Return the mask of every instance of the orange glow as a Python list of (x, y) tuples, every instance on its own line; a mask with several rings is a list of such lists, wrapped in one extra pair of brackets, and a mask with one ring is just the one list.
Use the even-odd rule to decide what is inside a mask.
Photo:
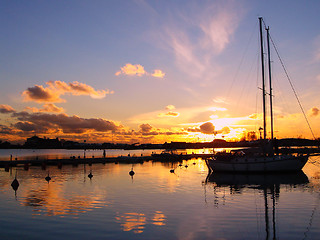
[(146, 222), (146, 218), (145, 214), (141, 213), (136, 213), (132, 212), (134, 213), (125, 213), (122, 215), (117, 216), (116, 219), (121, 225), (123, 227), (123, 231), (132, 231), (135, 233), (142, 233), (145, 227)]

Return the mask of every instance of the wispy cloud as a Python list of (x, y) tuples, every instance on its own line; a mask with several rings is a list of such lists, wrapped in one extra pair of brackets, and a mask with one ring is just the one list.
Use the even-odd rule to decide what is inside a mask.
[(242, 7), (234, 1), (227, 1), (223, 2), (215, 2), (196, 4), (186, 5), (184, 13), (178, 9), (174, 9), (176, 14), (172, 15), (164, 27), (164, 31), (161, 31), (159, 37), (165, 44), (166, 48), (172, 50), (176, 60), (176, 63), (181, 70), (187, 73), (194, 78), (201, 78), (205, 80), (208, 78), (213, 78), (222, 70), (215, 58), (222, 53), (231, 41), (239, 21), (243, 14)]
[(158, 78), (162, 78), (166, 75), (165, 74), (162, 70), (158, 69), (156, 69), (152, 72), (154, 73), (149, 73), (145, 70), (143, 66), (139, 64), (135, 64), (127, 63), (125, 66), (121, 67), (121, 69), (117, 72), (114, 74), (117, 76), (121, 75), (136, 76), (140, 77), (144, 75), (152, 76)]
[(36, 85), (25, 90), (22, 94), (25, 101), (46, 102), (52, 102), (50, 103), (59, 102), (64, 102), (65, 100), (59, 97), (62, 95), (69, 94), (78, 96), (81, 95), (87, 95), (93, 98), (104, 98), (108, 94), (112, 94), (114, 91), (104, 90), (96, 90), (92, 87), (84, 83), (79, 83), (81, 82), (76, 81), (68, 83), (61, 81), (49, 81), (46, 83), (49, 87), (44, 87), (41, 85)]

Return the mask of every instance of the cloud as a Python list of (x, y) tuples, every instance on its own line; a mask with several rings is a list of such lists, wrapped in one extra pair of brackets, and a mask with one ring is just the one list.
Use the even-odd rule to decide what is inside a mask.
[(0, 107), (0, 113), (6, 114), (8, 113), (12, 113), (16, 111), (10, 106), (5, 104), (1, 104)]
[(166, 105), (166, 110), (174, 110), (175, 108), (175, 106), (173, 105), (168, 105), (167, 107)]
[(139, 64), (135, 64), (135, 65), (128, 63), (124, 66), (120, 68), (122, 69), (115, 74), (117, 76), (121, 74), (135, 76), (135, 75), (140, 76), (141, 76), (147, 73), (146, 72), (144, 69), (144, 67)]
[(149, 124), (142, 124), (138, 127), (140, 127), (140, 133), (145, 136), (153, 136), (161, 134), (162, 133), (159, 133), (155, 131), (150, 131), (154, 128)]
[(208, 123), (205, 123), (201, 125), (200, 124), (200, 129), (201, 133), (208, 134), (213, 134), (215, 133), (215, 129), (214, 125), (210, 122), (206, 122)]
[(59, 113), (64, 112), (64, 108), (62, 107), (58, 107), (54, 104), (50, 103), (46, 104), (44, 104), (42, 109), (39, 109), (35, 107), (27, 107), (24, 109), (32, 111), (33, 112), (46, 112)]
[(205, 122), (207, 123), (203, 123), (199, 128), (188, 128), (187, 131), (190, 132), (200, 132), (204, 134), (215, 134), (213, 135), (220, 134), (229, 134), (230, 132), (230, 128), (228, 127), (224, 127), (220, 130), (215, 130), (215, 126), (210, 122)]
[(48, 129), (49, 128), (36, 124), (35, 124), (31, 122), (26, 122), (28, 121), (22, 122), (21, 121), (16, 123), (13, 126), (20, 130), (24, 131), (25, 132), (29, 132), (46, 133)]
[(177, 112), (170, 111), (166, 113), (160, 113), (159, 112), (158, 117), (178, 117), (180, 114)]
[(223, 68), (219, 63), (217, 56), (221, 54), (227, 47), (230, 43), (239, 24), (240, 20), (243, 15), (243, 7), (235, 1), (210, 1), (201, 1), (196, 4), (192, 3), (186, 3), (183, 12), (178, 4), (171, 8), (172, 14), (166, 18), (162, 31), (157, 30), (154, 34), (156, 41), (160, 41), (162, 46), (174, 54), (176, 64), (179, 69), (190, 76), (190, 81), (197, 81), (201, 79), (200, 85), (205, 86), (222, 72)]
[[(210, 8), (206, 10), (211, 12), (211, 14), (207, 14), (202, 20), (200, 24), (201, 29), (205, 35), (203, 41), (204, 46), (211, 47), (217, 53), (221, 53), (225, 48), (230, 41), (230, 38), (233, 34), (237, 25), (236, 22), (237, 18), (235, 14), (231, 11), (225, 9), (221, 9), (214, 7), (216, 8)], [(212, 14), (211, 10), (215, 11), (215, 14)]]
[(14, 133), (14, 130), (11, 128), (7, 126), (3, 125), (0, 124), (0, 134), (10, 134)]
[(88, 95), (94, 98), (104, 98), (108, 94), (112, 94), (114, 91), (104, 90), (96, 90), (92, 87), (86, 84), (75, 81), (71, 83), (67, 83), (62, 81), (49, 81), (46, 83), (49, 87), (44, 87), (40, 85), (36, 85), (33, 87), (27, 88), (22, 94), (25, 101), (46, 102), (65, 102), (65, 100), (60, 98), (61, 95), (68, 94), (77, 95), (75, 96), (84, 95)]
[(152, 126), (149, 124), (142, 124), (138, 127), (140, 127), (140, 131), (146, 133), (146, 132), (150, 132), (152, 130)]
[(23, 95), (25, 101), (45, 102), (61, 102), (65, 101), (61, 99), (59, 93), (47, 88), (42, 87), (44, 86), (34, 85), (36, 86), (28, 88), (22, 93), (22, 97)]
[(311, 117), (315, 117), (319, 115), (320, 111), (319, 108), (315, 107), (314, 107), (309, 110), (309, 114)]
[(20, 113), (13, 113), (12, 116), (18, 119), (21, 122), (15, 126), (20, 128), (18, 129), (32, 131), (29, 129), (46, 129), (52, 131), (58, 130), (64, 133), (83, 133), (89, 131), (105, 132), (110, 131), (115, 131), (122, 127), (121, 126), (117, 126), (114, 122), (99, 118), (90, 118), (88, 119), (79, 117), (75, 115), (73, 116), (69, 116), (65, 114), (52, 114), (37, 112), (39, 113), (18, 112)]
[(166, 75), (165, 74), (162, 70), (157, 69), (156, 68), (152, 74), (151, 74), (146, 71), (145, 70), (143, 66), (139, 64), (134, 64), (128, 63), (124, 66), (120, 68), (122, 69), (114, 74), (117, 76), (121, 75), (135, 76), (142, 77), (140, 76), (146, 75), (150, 75), (157, 78), (162, 78)]
[(163, 70), (156, 69), (157, 70), (153, 70), (155, 71), (151, 74), (153, 77), (162, 78), (165, 76), (165, 73), (161, 71)]
[(170, 111), (175, 109), (175, 106), (173, 105), (167, 105), (165, 109), (165, 110), (169, 110), (168, 112), (164, 113), (160, 113), (159, 112), (158, 117), (178, 117), (180, 114), (181, 113)]

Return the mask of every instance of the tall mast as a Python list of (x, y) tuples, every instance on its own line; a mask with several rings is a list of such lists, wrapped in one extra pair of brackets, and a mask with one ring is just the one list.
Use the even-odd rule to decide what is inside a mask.
[(269, 38), (270, 40), (269, 30), (269, 26), (267, 29), (266, 27), (267, 35), (267, 40), (268, 56), (268, 60), (269, 78), (269, 85), (270, 91), (269, 89), (270, 99), (270, 114), (271, 124), (270, 122), (271, 128), (271, 139), (273, 139), (274, 138), (273, 133), (273, 113), (272, 94), (272, 84), (271, 77), (272, 79), (271, 72), (271, 64), (270, 47), (270, 43)]
[(264, 60), (263, 43), (262, 23), (262, 17), (259, 17), (260, 29), (260, 42), (261, 56), (262, 74), (262, 82), (263, 100), (263, 128), (264, 134), (263, 138), (265, 141), (266, 137), (266, 108), (265, 91), (265, 77)]

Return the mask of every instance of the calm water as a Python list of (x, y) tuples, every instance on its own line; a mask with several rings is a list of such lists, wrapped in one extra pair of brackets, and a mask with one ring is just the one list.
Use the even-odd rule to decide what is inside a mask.
[[(320, 239), (320, 158), (312, 157), (301, 173), (290, 175), (265, 176), (214, 174), (210, 176), (202, 159), (184, 161), (182, 165), (149, 161), (142, 164), (102, 164), (70, 166), (64, 165), (61, 170), (56, 166), (48, 166), (44, 171), (38, 166), (31, 167), (26, 172), (22, 167), (14, 168), (7, 172), (0, 168), (0, 239), (198, 239), (274, 239)], [(10, 185), (16, 173), (20, 184), (16, 193)], [(49, 173), (52, 179), (49, 183), (44, 179)], [(135, 173), (132, 179), (129, 173), (132, 167)], [(170, 173), (171, 167), (175, 167), (175, 173)], [(87, 177), (91, 171), (93, 175), (91, 180)]]

